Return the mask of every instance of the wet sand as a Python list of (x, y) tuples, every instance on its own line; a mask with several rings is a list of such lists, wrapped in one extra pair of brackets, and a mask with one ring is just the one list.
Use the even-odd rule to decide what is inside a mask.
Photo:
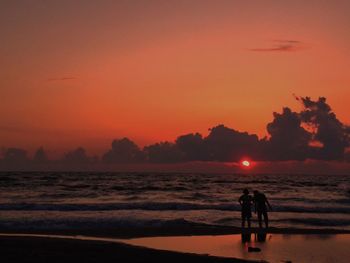
[[(222, 257), (236, 257), (248, 260), (262, 260), (270, 262), (326, 263), (330, 262), (345, 263), (349, 263), (350, 253), (350, 234), (344, 234), (331, 235), (321, 234), (283, 234), (261, 233), (247, 233), (242, 234), (211, 236), (192, 236), (170, 237), (153, 237), (129, 239), (125, 241), (128, 244), (152, 248), (182, 252), (201, 254), (207, 254)], [(259, 249), (259, 252), (249, 252), (252, 248)]]

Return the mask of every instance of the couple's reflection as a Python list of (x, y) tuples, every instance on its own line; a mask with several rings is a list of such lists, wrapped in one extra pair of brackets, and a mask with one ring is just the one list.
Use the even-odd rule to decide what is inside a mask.
[[(262, 233), (254, 233), (254, 242), (258, 242), (262, 243), (266, 241), (266, 236), (268, 235), (264, 232), (260, 232)], [(247, 243), (251, 242), (251, 237), (252, 233), (248, 232), (249, 233), (241, 233), (241, 239), (242, 243)]]
[(263, 232), (264, 233), (255, 233), (255, 240), (256, 242), (260, 242), (262, 243), (266, 241), (266, 238), (267, 234)]

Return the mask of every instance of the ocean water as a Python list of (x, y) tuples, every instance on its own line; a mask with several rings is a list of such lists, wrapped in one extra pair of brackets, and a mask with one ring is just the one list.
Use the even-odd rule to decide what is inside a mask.
[[(269, 215), (271, 226), (283, 228), (350, 229), (350, 175), (292, 175), (287, 174), (273, 175), (164, 173), (141, 173), (45, 172), (1, 172), (0, 177), (0, 229), (50, 229), (122, 227), (163, 226), (178, 226), (199, 223), (213, 225), (240, 226), (240, 207), (237, 201), (244, 187), (252, 191), (256, 189), (265, 193), (274, 209)], [(253, 226), (257, 225), (256, 216), (253, 215)]]

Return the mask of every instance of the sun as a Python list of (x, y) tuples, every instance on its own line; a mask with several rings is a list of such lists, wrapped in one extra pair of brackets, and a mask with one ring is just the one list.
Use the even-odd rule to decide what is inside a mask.
[(240, 163), (245, 167), (250, 167), (251, 163), (247, 160), (244, 160)]

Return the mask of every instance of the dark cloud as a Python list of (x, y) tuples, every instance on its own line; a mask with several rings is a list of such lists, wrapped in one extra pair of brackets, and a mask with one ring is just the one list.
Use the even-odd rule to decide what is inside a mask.
[(71, 165), (80, 164), (87, 164), (92, 162), (92, 158), (88, 157), (84, 148), (80, 147), (77, 148), (77, 149), (70, 151), (65, 154), (63, 158), (63, 162), (67, 164), (73, 164)]
[(151, 162), (152, 163), (174, 163), (179, 162), (187, 160), (186, 159), (185, 153), (179, 149), (179, 148), (176, 144), (169, 142), (161, 142), (155, 144), (144, 147), (144, 153), (145, 153), (147, 157), (147, 161)]
[(48, 159), (47, 155), (43, 147), (39, 147), (41, 148), (38, 148), (34, 155), (33, 160), (34, 163), (45, 163), (49, 160)]
[(241, 160), (244, 156), (248, 156), (252, 158), (259, 158), (261, 147), (257, 135), (251, 135), (246, 132), (240, 132), (222, 125), (219, 125), (209, 129), (209, 135), (204, 138), (198, 133), (179, 136), (175, 142), (178, 150), (180, 150), (185, 161), (212, 161), (229, 162)]
[(303, 108), (299, 113), (293, 112), (288, 108), (284, 108), (282, 114), (274, 113), (274, 120), (267, 125), (267, 130), (270, 136), (264, 147), (264, 155), (269, 160), (303, 160), (307, 159), (326, 160), (344, 160), (346, 151), (350, 144), (350, 130), (349, 126), (343, 124), (336, 116), (324, 97), (320, 97), (319, 99), (314, 101), (309, 97), (296, 97), (301, 103)]
[(115, 139), (112, 143), (112, 147), (108, 152), (103, 155), (102, 160), (103, 162), (108, 163), (131, 163), (140, 162), (144, 160), (144, 155), (142, 151), (140, 149), (134, 142), (127, 138), (123, 138), (121, 139)]
[[(268, 134), (267, 138), (259, 139), (257, 135), (238, 131), (220, 124), (208, 130), (209, 134), (205, 137), (198, 133), (191, 133), (179, 136), (174, 142), (161, 142), (146, 146), (142, 149), (128, 138), (117, 139), (112, 142), (111, 147), (101, 158), (102, 163), (113, 164), (157, 163), (159, 164), (202, 161), (215, 162), (237, 162), (246, 157), (258, 161), (288, 161), (321, 160), (350, 160), (350, 127), (342, 123), (337, 117), (324, 97), (314, 100), (309, 97), (295, 97), (301, 102), (303, 109), (299, 112), (295, 112), (285, 106), (281, 113), (274, 112), (272, 121), (266, 125)], [(65, 154), (59, 162), (49, 162), (44, 150), (41, 146), (34, 155), (33, 160), (29, 160), (25, 150), (18, 148), (9, 148), (4, 150), (2, 163), (7, 167), (17, 167), (31, 163), (36, 165), (42, 163), (60, 165), (64, 167), (86, 167), (86, 164), (96, 164), (98, 159), (87, 156), (85, 149), (80, 147)]]
[(29, 161), (27, 155), (27, 151), (23, 149), (19, 148), (8, 148), (5, 152), (4, 154), (3, 161), (6, 165), (19, 165), (27, 163)]
[(207, 153), (208, 159), (212, 161), (221, 161), (228, 162), (237, 161), (241, 160), (243, 156), (249, 156), (253, 158), (258, 158), (259, 152), (259, 140), (257, 135), (252, 135), (245, 132), (239, 132), (233, 129), (228, 128), (223, 125), (218, 125), (218, 126), (211, 128), (209, 135), (205, 139), (205, 146)]
[(274, 112), (273, 114), (274, 118), (273, 121), (267, 124), (267, 130), (270, 136), (269, 140), (264, 144), (264, 157), (270, 160), (304, 160), (309, 157), (308, 155), (310, 150), (309, 146), (309, 142), (311, 138), (311, 133), (310, 133), (302, 127), (301, 119), (299, 113), (293, 112), (288, 108), (283, 108), (282, 114)]
[(272, 40), (273, 44), (269, 47), (265, 48), (253, 48), (249, 49), (250, 51), (259, 52), (292, 52), (299, 51), (303, 49), (304, 49), (302, 42), (295, 40)]
[(349, 126), (345, 125), (340, 121), (327, 103), (325, 97), (320, 97), (317, 101), (313, 101), (310, 97), (299, 97), (298, 99), (302, 104), (304, 108), (300, 114), (301, 119), (305, 124), (309, 126), (312, 131), (312, 140), (319, 143), (319, 147), (314, 147), (312, 158), (318, 159), (331, 160), (343, 159), (347, 147), (349, 147), (350, 137), (350, 130)]
[(184, 157), (186, 161), (193, 161), (202, 160), (200, 161), (208, 160), (209, 158), (205, 142), (203, 139), (202, 135), (198, 133), (193, 134), (192, 132), (191, 134), (189, 134), (183, 135), (178, 137), (175, 142), (179, 150), (183, 152)]

